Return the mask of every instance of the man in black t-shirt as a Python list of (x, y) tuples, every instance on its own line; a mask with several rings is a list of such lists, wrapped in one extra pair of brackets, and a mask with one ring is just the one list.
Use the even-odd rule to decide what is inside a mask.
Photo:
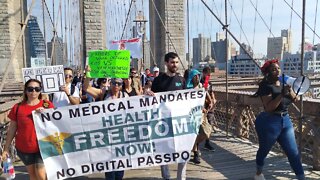
[[(167, 68), (167, 72), (161, 74), (155, 78), (152, 84), (151, 91), (146, 93), (148, 95), (153, 95), (153, 93), (171, 91), (184, 89), (185, 85), (185, 82), (183, 77), (178, 74), (179, 64), (180, 64), (179, 59), (177, 54), (173, 52), (170, 52), (165, 55), (165, 64)], [(187, 163), (183, 163), (178, 163), (177, 178), (179, 180), (185, 180), (186, 178), (186, 167)], [(168, 165), (162, 165), (161, 168), (161, 172), (163, 179), (170, 179), (170, 174)]]

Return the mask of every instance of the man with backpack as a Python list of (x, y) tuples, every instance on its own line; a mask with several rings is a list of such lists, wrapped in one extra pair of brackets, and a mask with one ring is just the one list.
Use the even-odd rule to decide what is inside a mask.
[(73, 74), (73, 70), (70, 68), (64, 68), (65, 81), (65, 85), (61, 86), (60, 88), (60, 92), (57, 92), (53, 93), (52, 102), (53, 102), (55, 107), (64, 107), (64, 106), (80, 104), (80, 99), (79, 90), (76, 86), (72, 84)]

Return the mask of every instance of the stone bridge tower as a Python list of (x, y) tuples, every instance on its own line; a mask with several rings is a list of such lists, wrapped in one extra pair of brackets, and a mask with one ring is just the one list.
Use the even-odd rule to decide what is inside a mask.
[(82, 56), (83, 58), (82, 62), (83, 68), (86, 62), (86, 58), (88, 54), (88, 51), (93, 50), (99, 50), (106, 49), (106, 30), (105, 7), (105, 0), (81, 0), (80, 3), (80, 9), (81, 25), (83, 41), (82, 43), (83, 47), (83, 54)]
[(27, 11), (27, 1), (23, 0), (0, 0), (0, 77), (2, 78), (6, 70), (6, 66), (10, 59), (13, 54), (13, 60), (11, 65), (9, 68), (9, 73), (6, 81), (11, 80), (18, 81), (22, 81), (22, 73), (21, 68), (23, 68), (26, 62), (27, 55), (25, 50), (27, 45), (26, 44), (25, 36), (18, 40), (17, 48), (14, 50), (15, 44), (20, 34), (21, 30), (21, 25), (24, 21), (26, 17)]
[[(185, 49), (185, 32), (184, 28), (185, 20), (185, 5), (184, 0), (149, 0), (150, 36), (150, 42), (151, 50), (154, 55), (157, 65), (160, 69), (160, 71), (165, 71), (164, 59), (164, 55), (168, 52), (175, 52), (175, 48), (180, 58), (183, 65), (179, 70), (183, 73), (183, 67), (187, 70), (187, 65)], [(168, 34), (171, 38), (169, 40)]]

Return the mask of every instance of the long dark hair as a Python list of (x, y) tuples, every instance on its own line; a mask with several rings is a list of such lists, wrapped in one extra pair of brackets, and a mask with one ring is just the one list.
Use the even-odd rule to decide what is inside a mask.
[[(39, 80), (35, 79), (30, 79), (25, 83), (24, 87), (23, 96), (23, 100), (21, 101), (26, 102), (28, 100), (27, 93), (26, 95), (26, 90), (28, 86), (31, 82), (35, 82), (39, 84), (39, 87), (42, 87), (42, 84)], [(38, 97), (38, 99), (40, 99), (41, 101), (42, 97), (42, 96), (41, 91)]]

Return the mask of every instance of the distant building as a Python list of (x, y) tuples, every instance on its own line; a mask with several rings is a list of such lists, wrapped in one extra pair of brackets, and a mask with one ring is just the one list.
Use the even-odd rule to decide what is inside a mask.
[[(37, 19), (38, 18), (34, 16), (30, 16), (27, 26), (29, 35), (28, 40), (29, 38), (29, 51), (31, 58), (41, 58), (45, 59), (46, 54), (45, 43), (44, 37), (40, 29)], [(31, 60), (29, 57), (27, 60), (27, 67), (30, 67), (31, 65)]]
[(201, 33), (200, 35), (199, 33), (198, 38), (193, 38), (193, 67), (197, 67), (198, 66), (200, 62), (206, 62), (210, 60), (211, 58), (211, 39), (206, 37), (203, 37)]
[(252, 48), (250, 48), (252, 47), (244, 43), (243, 43), (241, 44), (244, 49), (243, 50), (240, 46), (239, 50), (240, 48), (240, 53), (238, 54), (243, 55), (245, 55), (247, 51), (252, 57), (254, 55), (253, 52)]
[[(226, 59), (230, 60), (231, 56), (233, 56), (237, 55), (237, 52), (235, 46), (231, 43), (230, 42), (226, 43), (225, 36), (223, 33), (219, 32), (217, 33), (216, 34), (216, 41), (211, 43), (211, 53), (212, 57), (215, 61), (215, 64), (217, 68), (221, 70), (225, 70), (226, 69), (225, 64), (226, 66)], [(228, 52), (226, 52), (226, 47), (228, 44)]]
[[(282, 68), (283, 73), (284, 73), (291, 76), (299, 76), (301, 73), (301, 54), (299, 53), (293, 54), (289, 53), (285, 53), (283, 58), (281, 66)], [(320, 51), (309, 51), (305, 53), (303, 65), (304, 66), (303, 69), (304, 73), (308, 74), (319, 73), (320, 71)]]
[(292, 38), (291, 31), (289, 30), (282, 30), (281, 33), (281, 37), (272, 37), (268, 38), (267, 51), (267, 58), (272, 59), (276, 58), (277, 59), (281, 59), (283, 58), (283, 54), (289, 52), (287, 53), (291, 53), (292, 42)]
[(261, 75), (261, 71), (260, 68), (264, 63), (265, 62), (265, 58), (259, 58), (255, 60), (258, 63), (260, 67), (259, 68), (247, 54), (241, 54), (239, 55), (231, 57), (233, 58), (229, 61), (228, 66), (229, 64), (228, 73), (228, 74), (239, 77), (250, 77), (257, 76)]
[[(285, 74), (293, 77), (297, 77), (300, 76), (301, 72), (301, 54), (299, 53), (294, 54), (288, 53), (286, 53), (281, 63), (282, 71)], [(303, 70), (304, 74), (308, 74), (311, 75), (316, 74), (320, 72), (320, 51), (307, 51), (309, 52), (305, 52), (305, 54), (303, 64)], [(320, 98), (320, 88), (312, 88), (311, 87), (310, 92), (311, 93), (313, 98)]]
[[(63, 65), (67, 66), (69, 63), (67, 57), (66, 44), (64, 43), (63, 42), (62, 38), (58, 37), (57, 36), (54, 43), (54, 38), (52, 38), (51, 42), (48, 42), (47, 44), (48, 54), (48, 58), (52, 59), (51, 60), (52, 65)], [(54, 46), (54, 50), (52, 55), (52, 50)]]

